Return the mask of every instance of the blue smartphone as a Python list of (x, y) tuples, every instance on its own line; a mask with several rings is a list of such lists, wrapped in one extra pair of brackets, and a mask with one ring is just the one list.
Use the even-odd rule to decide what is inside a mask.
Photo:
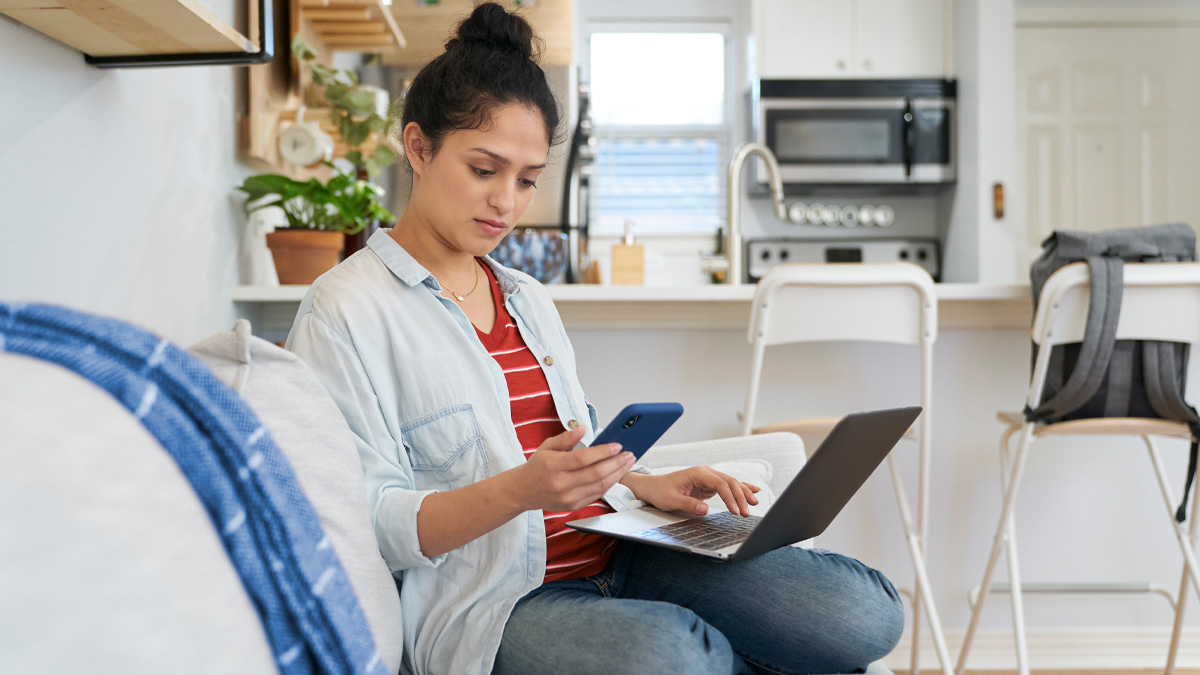
[(624, 451), (630, 451), (636, 458), (640, 458), (673, 424), (683, 414), (683, 406), (678, 403), (635, 403), (625, 407), (593, 440), (592, 445), (615, 442), (621, 444)]

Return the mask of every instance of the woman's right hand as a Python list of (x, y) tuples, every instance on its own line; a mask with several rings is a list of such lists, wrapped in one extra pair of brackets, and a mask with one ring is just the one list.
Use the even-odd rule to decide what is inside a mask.
[(517, 491), (527, 508), (558, 512), (574, 511), (600, 499), (629, 469), (635, 461), (631, 453), (621, 451), (620, 444), (612, 443), (572, 450), (583, 438), (584, 430), (581, 426), (545, 440), (518, 471), (519, 481)]

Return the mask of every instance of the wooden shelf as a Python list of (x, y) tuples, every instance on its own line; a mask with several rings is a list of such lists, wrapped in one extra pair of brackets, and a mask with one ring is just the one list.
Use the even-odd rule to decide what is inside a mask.
[(388, 53), (405, 47), (407, 43), (388, 6), (381, 0), (300, 0), (301, 20), (307, 22), (312, 32), (319, 39), (318, 52), (322, 45), (333, 51), (344, 51)]
[(0, 0), (0, 12), (92, 57), (237, 52), (253, 53), (259, 50), (258, 44), (219, 19), (196, 0), (159, 0), (152, 2), (145, 0)]
[[(477, 0), (440, 0), (435, 4), (426, 4), (410, 0), (395, 0), (390, 12), (410, 31), (407, 48), (384, 54), (382, 59), (385, 64), (415, 68), (423, 65), (440, 54), (457, 23), (467, 17), (478, 3)], [(544, 44), (541, 65), (572, 65), (572, 37), (574, 33), (575, 1), (571, 0), (543, 0), (518, 6), (515, 0), (498, 0), (508, 9), (518, 11), (532, 26)]]

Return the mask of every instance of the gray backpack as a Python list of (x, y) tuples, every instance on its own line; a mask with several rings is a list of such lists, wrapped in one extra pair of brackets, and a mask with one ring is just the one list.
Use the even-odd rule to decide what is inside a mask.
[(1186, 520), (1185, 507), (1196, 469), (1200, 424), (1200, 414), (1184, 400), (1189, 345), (1182, 343), (1115, 339), (1123, 292), (1123, 262), (1179, 262), (1196, 260), (1195, 234), (1187, 224), (1177, 223), (1097, 232), (1055, 231), (1043, 244), (1043, 252), (1031, 266), (1031, 284), (1035, 309), (1044, 283), (1053, 272), (1067, 264), (1086, 260), (1090, 274), (1090, 300), (1083, 342), (1058, 346), (1052, 350), (1042, 401), (1036, 409), (1025, 408), (1026, 420), (1050, 423), (1074, 419), (1105, 417), (1141, 417), (1169, 419), (1189, 424), (1193, 438), (1183, 499), (1175, 517), (1179, 522)]

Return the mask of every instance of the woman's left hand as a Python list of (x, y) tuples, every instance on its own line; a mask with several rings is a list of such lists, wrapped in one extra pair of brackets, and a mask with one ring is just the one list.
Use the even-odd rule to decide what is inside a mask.
[(703, 515), (707, 513), (709, 506), (703, 501), (719, 493), (729, 511), (744, 516), (750, 515), (748, 506), (759, 504), (755, 494), (762, 488), (741, 481), (706, 466), (697, 466), (662, 475), (652, 475), (629, 473), (619, 481), (629, 488), (639, 500), (665, 511), (685, 511)]

